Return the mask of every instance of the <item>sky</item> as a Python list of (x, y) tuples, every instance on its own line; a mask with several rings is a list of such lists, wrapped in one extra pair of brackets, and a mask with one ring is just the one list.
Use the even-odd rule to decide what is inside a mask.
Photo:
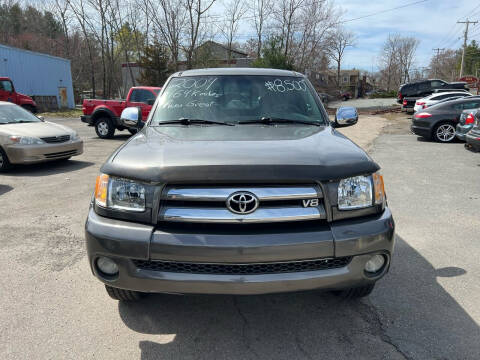
[[(465, 21), (467, 17), (471, 20), (479, 20), (479, 25), (470, 25), (469, 39), (480, 40), (480, 0), (332, 0), (343, 11), (342, 20), (348, 20), (369, 15), (368, 17), (344, 23), (345, 27), (356, 35), (356, 46), (347, 48), (342, 66), (345, 70), (353, 68), (369, 71), (378, 71), (378, 58), (384, 42), (390, 33), (398, 33), (404, 36), (412, 36), (420, 40), (416, 55), (416, 60), (412, 68), (428, 67), (435, 48), (456, 49), (460, 48), (463, 43), (464, 24), (457, 24), (458, 20)], [(244, 22), (240, 27), (237, 41), (242, 42), (253, 36), (254, 32), (250, 25)], [(222, 12), (223, 1), (218, 0), (212, 12), (217, 13), (216, 17), (220, 17)], [(412, 5), (389, 11), (385, 11), (410, 4)], [(222, 41), (222, 37), (219, 33), (217, 41)], [(383, 13), (371, 15), (383, 11)]]
[[(399, 33), (403, 36), (412, 36), (420, 40), (416, 55), (415, 68), (427, 67), (434, 52), (433, 48), (457, 49), (462, 46), (465, 24), (457, 24), (458, 20), (465, 21), (467, 17), (471, 20), (480, 20), (480, 0), (428, 0), (417, 4), (365, 18), (345, 23), (345, 27), (357, 35), (357, 46), (347, 49), (342, 67), (362, 69), (367, 71), (376, 70), (378, 63), (376, 59), (381, 51), (383, 44), (389, 33)], [(416, 0), (384, 0), (380, 1), (356, 0), (343, 0), (337, 2), (344, 11), (343, 18), (347, 20), (412, 3), (417, 2)], [(474, 26), (470, 24), (469, 39), (480, 40), (480, 23)]]

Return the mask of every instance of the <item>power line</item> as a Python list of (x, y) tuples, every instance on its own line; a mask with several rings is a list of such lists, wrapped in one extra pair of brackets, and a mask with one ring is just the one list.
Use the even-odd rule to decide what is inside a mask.
[(429, 1), (430, 0), (422, 0), (396, 7), (384, 10), (366, 15), (354, 18), (341, 21), (336, 24), (339, 24), (345, 23), (349, 22), (365, 18), (377, 15), (395, 10), (411, 6)]

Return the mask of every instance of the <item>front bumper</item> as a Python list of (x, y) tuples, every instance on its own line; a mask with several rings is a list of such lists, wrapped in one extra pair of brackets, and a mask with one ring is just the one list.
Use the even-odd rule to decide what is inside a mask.
[(31, 164), (67, 158), (79, 155), (83, 153), (83, 141), (79, 139), (79, 140), (70, 141), (63, 143), (35, 145), (17, 145), (19, 144), (5, 146), (5, 151), (11, 164)]
[(418, 124), (414, 122), (412, 122), (411, 127), (411, 131), (415, 134), (424, 137), (428, 139), (431, 138), (432, 132), (430, 127), (426, 127)]
[(82, 122), (86, 123), (91, 126), (93, 126), (93, 121), (91, 116), (89, 115), (82, 115), (80, 118)]
[[(276, 234), (214, 234), (170, 233), (158, 230), (153, 226), (111, 219), (99, 216), (91, 208), (86, 223), (86, 237), (88, 258), (93, 274), (104, 283), (114, 287), (145, 292), (223, 294), (256, 294), (297, 291), (316, 289), (339, 289), (364, 285), (379, 280), (388, 270), (394, 243), (394, 222), (390, 211), (387, 207), (381, 215), (338, 221), (321, 226), (317, 232), (303, 232), (293, 226), (288, 233)], [(158, 271), (136, 267), (133, 260), (159, 260), (200, 264), (249, 264), (297, 261), (327, 258), (338, 258), (352, 255), (352, 259), (346, 266), (321, 270), (259, 274), (213, 274)], [(116, 262), (119, 268), (118, 275), (111, 277), (104, 275), (96, 268), (96, 259), (100, 256), (108, 256)], [(387, 259), (386, 265), (374, 276), (366, 274), (364, 270), (365, 264), (373, 253), (380, 253), (385, 255)]]

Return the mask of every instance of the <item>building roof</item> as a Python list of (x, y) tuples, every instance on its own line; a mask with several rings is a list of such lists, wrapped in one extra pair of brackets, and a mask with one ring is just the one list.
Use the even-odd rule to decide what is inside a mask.
[[(211, 44), (222, 48), (227, 51), (229, 50), (227, 46), (224, 45), (211, 40), (207, 40), (209, 41), (206, 41), (197, 47), (197, 49), (208, 45), (209, 44)], [(248, 53), (241, 51), (237, 49), (232, 48), (231, 51), (241, 55), (243, 55), (246, 57), (248, 57)]]
[(268, 76), (285, 76), (304, 77), (304, 75), (295, 71), (275, 69), (263, 68), (207, 68), (205, 69), (194, 69), (190, 70), (180, 71), (172, 75), (176, 77), (185, 76), (197, 76), (206, 75), (210, 76), (221, 75), (245, 75)]
[(14, 47), (6, 45), (0, 44), (0, 49), (3, 48), (9, 50), (17, 51), (20, 52), (24, 52), (31, 55), (41, 56), (50, 58), (67, 62), (70, 62), (70, 60), (68, 59), (55, 56), (43, 53), (37, 52), (32, 51)]

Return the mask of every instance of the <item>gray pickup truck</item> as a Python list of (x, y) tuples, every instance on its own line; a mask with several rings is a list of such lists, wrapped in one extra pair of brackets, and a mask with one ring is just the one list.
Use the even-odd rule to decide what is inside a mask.
[(387, 205), (383, 182), (378, 165), (359, 147), (334, 128), (356, 124), (359, 115), (352, 108), (338, 111), (334, 121), (330, 120), (312, 85), (302, 74), (290, 71), (267, 69), (218, 69), (180, 71), (168, 78), (145, 123), (141, 121), (141, 111), (136, 108), (125, 108), (121, 117), (127, 126), (138, 124), (140, 131), (115, 151), (101, 168), (86, 223), (86, 239), (89, 261), (93, 274), (105, 284), (108, 293), (112, 298), (125, 301), (138, 299), (146, 293), (257, 294), (317, 289), (333, 291), (340, 296), (351, 298), (366, 296), (373, 290), (375, 282), (384, 276), (389, 268), (394, 246), (394, 221)]

